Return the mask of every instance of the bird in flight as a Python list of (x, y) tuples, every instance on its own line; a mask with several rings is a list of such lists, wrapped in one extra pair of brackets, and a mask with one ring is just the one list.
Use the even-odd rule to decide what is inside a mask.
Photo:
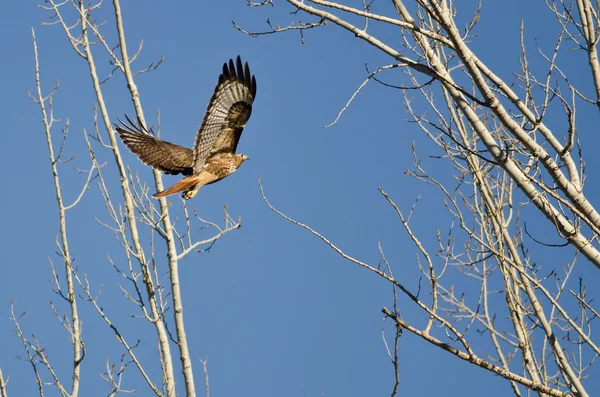
[(126, 116), (128, 124), (119, 120), (121, 125), (115, 124), (116, 131), (130, 151), (137, 155), (143, 163), (168, 174), (176, 175), (180, 173), (186, 177), (169, 188), (152, 195), (156, 198), (163, 197), (182, 192), (182, 197), (187, 200), (193, 198), (201, 187), (218, 181), (235, 172), (248, 157), (244, 154), (236, 154), (236, 149), (243, 130), (251, 114), (253, 101), (256, 95), (256, 81), (249, 68), (247, 62), (243, 65), (239, 55), (235, 63), (231, 60), (223, 65), (223, 69), (195, 139), (194, 150), (156, 138), (142, 126), (138, 127)]

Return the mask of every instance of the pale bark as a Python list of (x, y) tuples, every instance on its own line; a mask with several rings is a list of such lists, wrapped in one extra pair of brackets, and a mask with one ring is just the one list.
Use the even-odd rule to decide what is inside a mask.
[[(529, 211), (540, 212), (559, 236), (600, 269), (600, 254), (597, 237), (600, 233), (600, 215), (582, 189), (585, 177), (576, 124), (576, 96), (588, 103), (595, 103), (574, 87), (558, 64), (559, 55), (565, 36), (577, 43), (581, 33), (595, 85), (598, 66), (596, 51), (598, 33), (596, 9), (589, 0), (577, 0), (582, 23), (578, 24), (565, 3), (560, 12), (552, 1), (560, 29), (551, 55), (538, 51), (549, 71), (538, 80), (529, 65), (521, 27), (522, 74), (517, 74), (523, 93), (515, 92), (520, 86), (501, 79), (471, 51), (472, 30), (481, 22), (478, 9), (470, 22), (457, 28), (455, 19), (462, 5), (446, 0), (391, 1), (398, 16), (377, 14), (372, 4), (363, 3), (362, 9), (326, 0), (286, 0), (296, 9), (316, 17), (320, 23), (302, 22), (305, 29), (322, 29), (330, 22), (393, 58), (397, 63), (381, 66), (364, 80), (328, 127), (335, 125), (363, 88), (383, 71), (403, 70), (413, 85), (382, 84), (401, 90), (407, 112), (412, 120), (444, 154), (455, 171), (455, 182), (439, 181), (423, 168), (413, 145), (415, 170), (406, 173), (435, 187), (443, 194), (445, 207), (467, 235), (463, 253), (443, 246), (438, 233), (439, 249), (434, 257), (412, 230), (409, 219), (384, 191), (379, 190), (396, 212), (418, 255), (416, 264), (429, 284), (429, 298), (411, 292), (392, 275), (392, 269), (379, 246), (382, 259), (388, 270), (384, 271), (350, 256), (317, 231), (274, 208), (262, 194), (268, 206), (280, 216), (312, 233), (349, 261), (370, 270), (394, 285), (394, 313), (384, 310), (400, 329), (407, 329), (430, 343), (508, 380), (513, 393), (519, 397), (533, 390), (540, 396), (588, 396), (584, 382), (593, 360), (586, 360), (584, 350), (596, 357), (599, 348), (592, 335), (590, 318), (596, 312), (586, 295), (585, 285), (576, 296), (581, 302), (579, 312), (567, 309), (562, 295), (577, 258), (564, 269), (564, 279), (552, 290), (552, 284), (539, 276), (522, 237), (524, 233), (513, 197), (516, 191), (522, 192), (535, 207)], [(481, 283), (480, 296), (474, 308), (455, 290), (461, 286), (443, 284), (442, 279), (451, 266)], [(479, 358), (470, 344), (469, 330), (474, 323), (481, 324), (489, 334), (489, 344), (496, 357), (487, 361)], [(416, 305), (426, 317), (419, 328), (398, 316), (396, 289)], [(402, 49), (390, 46), (378, 37), (372, 23), (399, 26)], [(563, 110), (569, 126), (565, 139), (560, 138), (544, 116), (555, 109)], [(254, 37), (293, 30), (269, 25), (271, 30), (263, 33), (249, 32), (235, 25), (238, 30)], [(492, 292), (489, 287), (493, 274), (499, 274), (504, 289)], [(495, 321), (496, 316), (510, 319), (510, 329), (499, 328)], [(448, 337), (448, 343), (435, 336), (436, 328), (442, 328)], [(500, 306), (490, 298), (499, 293), (504, 296), (504, 307)], [(406, 92), (417, 93), (421, 107), (417, 107)], [(365, 21), (363, 28), (354, 23), (358, 15)], [(459, 323), (469, 320), (463, 333)], [(552, 99), (563, 107), (550, 107)], [(455, 238), (451, 228), (448, 245)]]
[[(72, 380), (70, 396), (75, 397), (79, 395), (81, 364), (83, 358), (82, 351), (83, 341), (81, 337), (81, 330), (73, 277), (73, 266), (67, 233), (66, 211), (78, 203), (89, 184), (89, 177), (79, 196), (69, 207), (64, 204), (61, 186), (57, 167), (62, 151), (62, 145), (60, 153), (56, 155), (54, 151), (51, 128), (54, 121), (51, 107), (46, 109), (46, 101), (51, 99), (54, 92), (45, 98), (42, 93), (37, 45), (34, 31), (32, 30), (35, 65), (35, 76), (37, 92), (37, 102), (40, 108), (49, 155), (50, 164), (52, 172), (59, 217), (59, 228), (60, 242), (59, 246), (60, 254), (64, 262), (64, 274), (67, 286), (67, 295), (63, 294), (56, 278), (56, 284), (61, 296), (70, 304), (70, 323), (65, 327), (70, 334), (71, 343), (73, 348), (73, 363)], [(53, 371), (50, 365), (46, 362), (50, 371)], [(90, 170), (90, 177), (93, 172)]]
[(3, 376), (2, 370), (0, 368), (0, 397), (8, 397), (7, 387), (7, 383)]
[[(144, 275), (144, 282), (147, 292), (147, 298), (150, 305), (151, 313), (163, 356), (163, 366), (166, 374), (165, 379), (168, 397), (175, 397), (175, 383), (168, 336), (161, 317), (156, 299), (155, 289), (144, 252), (140, 241), (135, 214), (135, 209), (129, 189), (127, 174), (112, 126), (105, 103), (88, 37), (87, 18), (83, 17), (81, 21), (81, 25), (85, 58), (89, 67), (92, 84), (105, 127), (108, 132), (112, 150), (119, 174), (130, 232), (135, 256), (138, 260)], [(84, 2), (80, 0), (79, 5), (81, 15), (87, 16)]]
[[(183, 312), (182, 295), (180, 287), (178, 257), (166, 198), (159, 198), (164, 235), (167, 247), (167, 255), (169, 266), (171, 289), (177, 338), (177, 345), (179, 349), (187, 397), (194, 397), (196, 394), (191, 360), (185, 330)], [(119, 0), (113, 0), (113, 4), (115, 11), (116, 22), (122, 59), (123, 69), (131, 95), (132, 100), (138, 119), (143, 126), (147, 126), (145, 120), (140, 100), (140, 96), (131, 71), (120, 6)], [(153, 169), (153, 174), (157, 191), (163, 191), (162, 177), (161, 173), (158, 169)], [(110, 125), (107, 125), (107, 129), (111, 129)]]

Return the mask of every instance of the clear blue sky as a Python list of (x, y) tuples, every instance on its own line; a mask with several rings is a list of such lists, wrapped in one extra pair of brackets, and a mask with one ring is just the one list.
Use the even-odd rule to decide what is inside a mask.
[[(241, 54), (257, 77), (258, 91), (252, 116), (238, 148), (251, 158), (236, 174), (218, 184), (204, 188), (191, 203), (203, 218), (220, 223), (225, 203), (233, 217), (242, 217), (243, 227), (219, 240), (210, 253), (191, 255), (180, 264), (187, 331), (199, 389), (202, 384), (200, 358), (207, 358), (213, 396), (389, 396), (393, 383), (393, 370), (381, 340), (382, 306), (391, 306), (391, 287), (368, 272), (343, 260), (317, 239), (273, 214), (262, 201), (256, 180), (260, 176), (270, 202), (289, 215), (314, 227), (351, 255), (376, 266), (379, 237), (396, 274), (410, 288), (417, 290), (419, 273), (415, 263), (415, 251), (395, 215), (376, 189), (381, 186), (407, 212), (417, 196), (422, 196), (412, 227), (434, 253), (436, 229), (446, 231), (450, 222), (438, 194), (402, 173), (411, 167), (410, 145), (414, 141), (424, 154), (430, 145), (416, 127), (405, 122), (399, 92), (371, 84), (363, 91), (335, 127), (324, 130), (365, 77), (364, 62), (372, 69), (393, 61), (335, 26), (305, 33), (306, 46), (295, 32), (252, 39), (233, 29), (232, 19), (248, 30), (265, 30), (267, 16), (276, 25), (310, 17), (289, 15), (290, 7), (279, 0), (274, 8), (250, 9), (244, 0), (215, 2), (126, 1), (122, 5), (130, 52), (144, 39), (144, 49), (135, 67), (142, 68), (165, 55), (159, 70), (136, 78), (148, 124), (156, 124), (156, 109), (160, 109), (163, 138), (190, 146), (224, 61)], [(15, 357), (24, 353), (8, 319), (11, 298), (17, 298), (17, 312), (27, 311), (22, 327), (38, 336), (67, 384), (71, 354), (66, 335), (50, 310), (49, 301), (60, 301), (51, 291), (48, 258), (60, 262), (54, 251), (58, 229), (56, 203), (39, 109), (25, 94), (35, 88), (30, 28), (36, 28), (45, 93), (60, 79), (61, 85), (54, 101), (56, 118), (71, 120), (71, 135), (64, 154), (77, 156), (73, 162), (61, 167), (65, 200), (72, 202), (85, 178), (72, 169), (89, 167), (82, 131), (93, 129), (94, 98), (85, 62), (74, 54), (59, 27), (39, 26), (48, 16), (32, 1), (6, 0), (0, 4), (0, 42), (2, 50), (0, 108), (2, 123), (3, 217), (0, 244), (4, 259), (0, 281), (0, 366), (10, 378), (10, 396), (31, 396), (37, 391), (29, 365)], [(108, 220), (98, 188), (94, 185), (77, 208), (68, 213), (69, 238), (77, 266), (97, 286), (104, 284), (102, 303), (131, 341), (143, 338), (137, 354), (150, 363), (156, 351), (152, 330), (141, 320), (128, 320), (129, 309), (116, 285), (117, 279), (106, 257), (124, 259), (111, 233), (93, 219)], [(504, 396), (510, 393), (509, 384), (498, 377), (460, 361), (407, 333), (401, 338), (401, 395), (471, 395)], [(535, 40), (550, 49), (556, 33), (550, 16), (541, 24), (536, 15), (547, 11), (539, 1), (538, 8), (524, 1), (485, 1), (473, 49), (503, 77), (510, 79), (519, 66), (519, 24), (523, 18), (532, 52)], [(80, 302), (87, 353), (82, 373), (84, 395), (107, 395), (100, 377), (107, 355), (117, 361), (121, 350), (112, 333), (85, 302)], [(123, 77), (116, 75), (104, 88), (111, 119), (134, 114)], [(591, 117), (581, 122), (583, 145), (598, 145), (596, 122)], [(149, 169), (127, 152), (125, 161), (149, 183), (153, 180)], [(119, 187), (109, 153), (98, 150), (114, 191)], [(139, 389), (139, 395), (149, 395), (132, 366), (123, 387)], [(563, 62), (582, 71), (575, 78), (591, 82), (585, 63), (574, 64), (566, 55)], [(597, 281), (599, 275), (582, 259), (575, 271)], [(399, 46), (397, 30), (387, 28), (379, 33), (390, 45)], [(401, 300), (403, 317), (420, 318), (408, 300)], [(100, 14), (112, 27), (111, 4), (106, 1)], [(589, 173), (588, 192), (598, 191), (598, 174)], [(102, 76), (111, 72), (105, 56), (97, 58)], [(590, 392), (600, 392), (599, 380), (587, 380)], [(588, 170), (598, 169), (597, 159), (587, 157)], [(391, 81), (406, 82), (399, 73), (388, 75)], [(425, 163), (432, 170), (447, 163), (431, 161)], [(555, 239), (556, 235), (538, 230), (544, 238)], [(107, 30), (108, 39), (115, 44), (114, 32)], [(541, 260), (556, 260), (547, 251)], [(165, 176), (165, 185), (178, 179)], [(156, 364), (149, 369), (156, 376)]]

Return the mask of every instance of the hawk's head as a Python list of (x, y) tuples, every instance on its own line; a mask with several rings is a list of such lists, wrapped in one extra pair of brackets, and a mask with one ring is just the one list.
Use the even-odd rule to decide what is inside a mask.
[(234, 159), (235, 159), (234, 161), (236, 168), (239, 168), (243, 162), (249, 159), (249, 158), (247, 155), (243, 154), (235, 154)]

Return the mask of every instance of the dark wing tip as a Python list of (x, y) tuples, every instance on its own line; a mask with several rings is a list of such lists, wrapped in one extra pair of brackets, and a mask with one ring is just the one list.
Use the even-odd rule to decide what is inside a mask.
[(236, 77), (236, 71), (234, 63), (232, 59), (230, 59), (229, 62), (229, 73), (231, 78), (235, 79)]
[(135, 123), (129, 118), (127, 114), (123, 114), (127, 122), (122, 121), (121, 119), (117, 119), (120, 125), (113, 123), (116, 129), (120, 136), (127, 133), (147, 134), (154, 135), (151, 127), (149, 131), (138, 117), (138, 123)]
[[(239, 54), (236, 59), (236, 70), (237, 68), (236, 76), (237, 80), (248, 88), (253, 98), (255, 97), (256, 93), (256, 81), (255, 76), (252, 75), (249, 65), (247, 61), (243, 63)], [(230, 67), (232, 62), (230, 59)]]
[(247, 87), (248, 87), (254, 98), (255, 88), (253, 86), (252, 81), (254, 78), (251, 74), (248, 63), (246, 62), (245, 61), (244, 70), (244, 82)]
[(230, 78), (230, 74), (227, 63), (224, 63), (223, 66), (223, 70), (221, 75), (219, 79), (219, 83), (222, 83), (222, 80), (227, 80)]
[[(135, 128), (133, 124), (129, 124), (120, 119), (117, 119), (117, 120), (119, 124), (115, 123), (113, 123), (114, 127), (121, 139), (125, 140), (127, 135), (131, 134), (132, 133), (138, 133), (137, 128)], [(130, 121), (126, 114), (125, 117), (128, 121)]]
[(117, 122), (113, 122), (112, 124), (114, 128), (118, 133), (121, 128), (122, 127), (118, 124), (123, 124), (123, 121), (119, 119), (117, 119), (118, 123)]
[(237, 55), (235, 62), (231, 59), (223, 64), (223, 71), (219, 78), (218, 85), (219, 85), (228, 80), (237, 80), (248, 88), (252, 96), (255, 97), (256, 93), (256, 81), (255, 76), (252, 75), (247, 61), (242, 63), (241, 56)]
[(239, 54), (236, 60), (236, 67), (237, 71), (236, 76), (237, 74), (237, 80), (243, 83), (244, 81), (244, 68), (240, 57)]

